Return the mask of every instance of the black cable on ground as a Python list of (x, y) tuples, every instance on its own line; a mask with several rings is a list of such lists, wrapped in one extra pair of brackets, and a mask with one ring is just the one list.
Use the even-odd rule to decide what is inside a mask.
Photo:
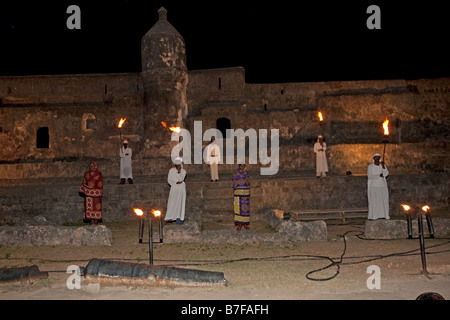
[[(331, 262), (330, 264), (322, 268), (316, 269), (309, 272), (305, 275), (307, 279), (314, 281), (326, 281), (336, 278), (340, 271), (340, 266), (343, 260), (343, 258), (346, 252), (346, 245), (347, 247), (345, 235), (353, 231), (349, 231), (344, 234), (344, 235), (340, 236), (343, 238), (344, 244), (344, 248), (342, 253), (338, 261), (334, 261), (332, 258), (328, 258)], [(310, 276), (312, 274), (329, 269), (330, 268), (334, 266), (338, 267), (334, 275), (326, 278), (314, 278)]]

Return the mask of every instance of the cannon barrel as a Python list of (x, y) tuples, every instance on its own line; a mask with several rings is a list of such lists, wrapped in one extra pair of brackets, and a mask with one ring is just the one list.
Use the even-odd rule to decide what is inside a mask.
[(217, 285), (222, 286), (226, 285), (227, 281), (222, 272), (216, 272), (179, 268), (167, 266), (159, 266), (144, 264), (116, 261), (97, 259), (92, 259), (82, 271), (85, 277), (88, 281), (110, 284), (141, 285), (172, 286), (213, 286)]
[(0, 269), (0, 282), (6, 283), (7, 282), (17, 282), (33, 280), (44, 279), (48, 279), (48, 272), (41, 272), (36, 264), (31, 266), (19, 267), (12, 268)]

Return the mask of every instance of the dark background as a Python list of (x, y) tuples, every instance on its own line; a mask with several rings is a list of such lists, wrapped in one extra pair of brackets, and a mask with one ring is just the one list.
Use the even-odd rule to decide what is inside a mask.
[[(245, 68), (247, 82), (255, 83), (382, 79), (408, 79), (446, 77), (450, 76), (448, 43), (450, 27), (449, 18), (444, 6), (445, 2), (367, 1), (233, 1), (68, 1), (15, 1), (9, 4), (4, 1), (0, 5), (0, 76), (15, 75), (112, 73), (141, 72), (140, 42), (143, 36), (158, 20), (157, 10), (163, 5), (168, 11), (168, 19), (186, 40), (188, 70), (195, 70), (241, 66)], [(77, 4), (81, 10), (81, 30), (68, 30), (65, 22), (70, 15), (65, 12), (70, 4)], [(366, 26), (366, 21), (370, 15), (365, 12), (372, 3), (381, 7), (381, 30), (369, 30)]]

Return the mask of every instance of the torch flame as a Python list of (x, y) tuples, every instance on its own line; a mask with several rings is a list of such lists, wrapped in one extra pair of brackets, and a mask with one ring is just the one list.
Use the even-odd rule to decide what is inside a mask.
[(121, 118), (119, 123), (118, 128), (122, 128), (122, 126), (126, 120), (126, 118)]
[(171, 130), (173, 132), (180, 133), (181, 132), (181, 128), (179, 127), (170, 127), (169, 130)]
[(161, 215), (161, 211), (159, 210), (152, 209), (152, 215), (153, 213), (155, 217), (160, 217)]
[(323, 121), (323, 116), (321, 112), (319, 112), (318, 115), (320, 121)]
[[(168, 129), (173, 132), (179, 133), (181, 132), (181, 128), (179, 127), (169, 127)], [(161, 123), (166, 129), (167, 127), (167, 123), (163, 121)]]
[(134, 208), (134, 211), (136, 215), (140, 217), (143, 216), (144, 212), (140, 209), (136, 208)]
[(383, 123), (384, 135), (387, 135), (385, 136), (389, 135), (389, 129), (388, 124), (389, 126), (389, 121), (387, 118), (386, 121)]
[(403, 207), (405, 211), (409, 211), (411, 208), (409, 205), (403, 204), (402, 203), (402, 207)]
[(426, 205), (422, 207), (422, 209), (424, 212), (428, 212), (429, 209), (430, 211), (430, 207), (427, 205)]

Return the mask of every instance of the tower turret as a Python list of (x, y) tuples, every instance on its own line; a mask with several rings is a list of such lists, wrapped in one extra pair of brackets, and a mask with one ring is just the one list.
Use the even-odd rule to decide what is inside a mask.
[(167, 19), (167, 10), (163, 7), (158, 10), (159, 16), (159, 20), (144, 36), (141, 43), (142, 53), (142, 73), (165, 73), (170, 70), (173, 72), (176, 71), (183, 73), (187, 72), (185, 42), (183, 38)]
[(146, 149), (145, 156), (170, 156), (171, 147), (170, 140), (167, 130), (160, 124), (163, 120), (169, 127), (176, 126), (183, 127), (183, 120), (187, 114), (187, 102), (186, 93), (188, 82), (185, 42), (183, 38), (167, 19), (167, 10), (163, 7), (158, 10), (159, 20), (144, 36), (141, 41), (142, 67), (142, 73), (144, 88), (144, 112)]

